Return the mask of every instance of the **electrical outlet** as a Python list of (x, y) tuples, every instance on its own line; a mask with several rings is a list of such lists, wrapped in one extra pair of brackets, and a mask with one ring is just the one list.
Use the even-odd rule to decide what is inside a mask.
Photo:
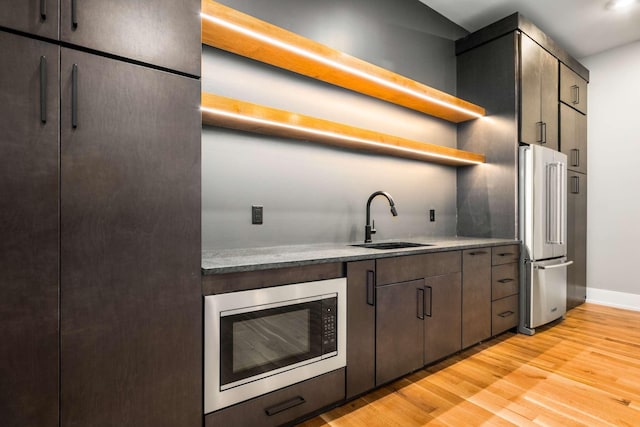
[(430, 209), (429, 212), (429, 218), (430, 222), (435, 222), (435, 209)]
[(263, 206), (253, 205), (252, 208), (252, 224), (263, 224)]

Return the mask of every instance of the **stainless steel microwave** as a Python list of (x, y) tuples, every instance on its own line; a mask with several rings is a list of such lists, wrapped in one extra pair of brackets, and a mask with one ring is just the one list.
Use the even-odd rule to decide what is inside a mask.
[(346, 278), (334, 279), (206, 296), (204, 304), (205, 319), (204, 332), (204, 414), (212, 412), (234, 404), (346, 366)]

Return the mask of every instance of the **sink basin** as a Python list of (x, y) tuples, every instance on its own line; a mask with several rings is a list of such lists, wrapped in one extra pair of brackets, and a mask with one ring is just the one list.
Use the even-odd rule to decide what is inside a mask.
[(370, 243), (358, 244), (351, 245), (351, 246), (383, 250), (409, 248), (417, 247), (434, 246), (431, 244), (423, 244), (407, 242), (378, 242), (374, 243)]

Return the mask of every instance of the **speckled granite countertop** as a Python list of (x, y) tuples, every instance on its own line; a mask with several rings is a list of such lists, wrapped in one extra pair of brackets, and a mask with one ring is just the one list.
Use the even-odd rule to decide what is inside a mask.
[(427, 244), (431, 246), (405, 248), (401, 249), (382, 250), (350, 246), (355, 243), (335, 244), (318, 244), (239, 249), (207, 250), (202, 251), (202, 275), (209, 275), (236, 272), (252, 271), (335, 262), (343, 262), (436, 252), (467, 249), (480, 247), (519, 243), (518, 240), (487, 238), (449, 237), (423, 237), (425, 238), (393, 239), (398, 241)]

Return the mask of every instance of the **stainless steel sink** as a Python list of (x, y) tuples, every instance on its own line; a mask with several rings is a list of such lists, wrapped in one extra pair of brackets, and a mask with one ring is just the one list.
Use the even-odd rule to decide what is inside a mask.
[(425, 244), (406, 242), (377, 242), (373, 243), (355, 244), (350, 246), (383, 250), (408, 248), (419, 247), (434, 246), (431, 244)]

